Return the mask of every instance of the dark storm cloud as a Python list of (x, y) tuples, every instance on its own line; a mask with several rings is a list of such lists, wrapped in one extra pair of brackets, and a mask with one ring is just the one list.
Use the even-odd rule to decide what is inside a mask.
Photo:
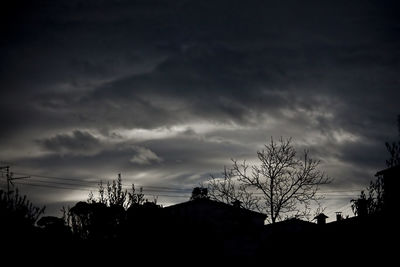
[[(116, 172), (122, 168), (127, 167), (126, 170), (133, 169), (143, 170), (146, 166), (142, 167), (141, 165), (156, 165), (162, 161), (162, 158), (146, 147), (126, 143), (113, 146), (102, 145), (101, 149), (96, 149), (96, 153), (92, 153), (94, 148), (88, 150), (75, 146), (79, 143), (75, 140), (68, 140), (67, 143), (64, 139), (62, 142), (57, 141), (50, 146), (58, 152), (63, 152), (65, 153), (52, 153), (36, 158), (26, 158), (22, 160), (25, 165), (32, 166), (37, 164), (46, 166), (54, 171), (64, 168), (69, 170), (76, 169), (70, 175), (76, 176), (80, 175), (79, 171), (88, 167), (93, 169), (93, 173), (88, 177), (93, 177), (100, 173), (100, 174), (105, 175), (109, 173), (108, 169), (113, 170)], [(61, 150), (66, 146), (65, 142), (70, 150), (66, 152)], [(61, 145), (58, 143), (64, 143)]]
[(293, 136), (298, 148), (310, 148), (316, 157), (322, 159), (327, 169), (337, 176), (340, 186), (364, 184), (361, 176), (371, 175), (373, 169), (383, 165), (386, 156), (382, 142), (396, 137), (395, 116), (399, 113), (400, 27), (397, 1), (284, 1), (174, 1), (152, 0), (77, 1), (12, 1), (2, 12), (0, 68), (0, 157), (9, 157), (32, 170), (41, 169), (88, 179), (88, 172), (103, 175), (124, 171), (148, 178), (149, 183), (156, 184), (157, 180), (172, 184), (196, 183), (229, 163), (229, 158), (251, 158), (270, 136)]
[(36, 141), (45, 149), (53, 152), (64, 153), (90, 153), (93, 151), (99, 149), (100, 141), (92, 135), (90, 133), (76, 130), (71, 134), (59, 134), (53, 137), (46, 139)]

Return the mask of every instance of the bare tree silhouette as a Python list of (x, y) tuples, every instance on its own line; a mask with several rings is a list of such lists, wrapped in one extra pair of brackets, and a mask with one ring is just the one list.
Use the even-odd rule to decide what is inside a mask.
[(285, 140), (282, 137), (277, 144), (272, 137), (270, 143), (264, 146), (263, 150), (256, 152), (260, 165), (250, 165), (245, 161), (240, 163), (233, 159), (233, 165), (229, 170), (225, 169), (222, 180), (213, 176), (209, 182), (210, 197), (225, 202), (233, 200), (238, 200), (244, 202), (248, 208), (255, 208), (266, 213), (269, 217), (268, 219), (273, 223), (281, 219), (283, 215), (301, 217), (309, 216), (311, 202), (318, 203), (323, 197), (316, 194), (321, 185), (330, 183), (331, 179), (318, 169), (319, 161), (309, 158), (308, 151), (304, 151), (302, 159), (296, 158), (296, 149), (292, 146), (290, 138)]
[(240, 206), (247, 209), (260, 211), (259, 202), (261, 197), (257, 197), (254, 193), (249, 191), (246, 185), (237, 181), (236, 176), (233, 170), (225, 167), (222, 174), (222, 178), (218, 178), (212, 175), (211, 178), (208, 182), (208, 194), (211, 199), (221, 201), (228, 204), (236, 203), (240, 203)]
[(87, 203), (100, 203), (104, 204), (109, 207), (114, 206), (119, 206), (125, 208), (123, 209), (128, 209), (131, 205), (136, 204), (141, 204), (145, 201), (142, 187), (137, 193), (135, 187), (132, 183), (131, 192), (123, 189), (122, 182), (121, 174), (119, 174), (117, 179), (107, 183), (106, 187), (104, 186), (102, 181), (100, 181), (98, 189), (98, 196), (96, 199), (91, 191), (88, 197)]

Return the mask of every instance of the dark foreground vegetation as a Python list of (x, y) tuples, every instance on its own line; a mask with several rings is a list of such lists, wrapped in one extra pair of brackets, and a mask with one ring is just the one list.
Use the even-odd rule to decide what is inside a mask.
[[(71, 208), (65, 208), (63, 218), (43, 216), (39, 219), (43, 210), (34, 207), (22, 196), (16, 192), (9, 195), (1, 191), (1, 223), (2, 243), (7, 245), (3, 252), (9, 254), (21, 253), (20, 248), (24, 249), (24, 255), (42, 258), (57, 256), (91, 261), (136, 262), (194, 264), (222, 263), (226, 264), (243, 262), (253, 264), (279, 262), (288, 263), (316, 261), (340, 256), (355, 262), (384, 261), (395, 256), (392, 244), (398, 240), (398, 225), (390, 206), (383, 200), (382, 207), (372, 212), (360, 210), (365, 208), (362, 195), (355, 206), (358, 216), (350, 218), (339, 218), (335, 222), (319, 224), (294, 218), (267, 225), (260, 223), (266, 219), (263, 214), (247, 210), (240, 207), (210, 200), (205, 189), (196, 188), (190, 201), (173, 206), (164, 208), (154, 202), (145, 201), (141, 192), (126, 192), (121, 189), (121, 182), (119, 178), (103, 190), (103, 194), (96, 198), (91, 197), (86, 202), (79, 202)], [(399, 174), (399, 166), (387, 170)]]

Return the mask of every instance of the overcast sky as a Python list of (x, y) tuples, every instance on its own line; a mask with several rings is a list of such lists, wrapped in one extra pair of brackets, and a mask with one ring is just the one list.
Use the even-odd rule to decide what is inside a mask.
[(83, 200), (100, 179), (113, 179), (121, 172), (125, 184), (135, 183), (150, 194), (159, 195), (158, 203), (166, 205), (187, 200), (191, 188), (207, 180), (210, 174), (219, 174), (232, 158), (252, 160), (270, 138), (291, 137), (298, 151), (308, 148), (312, 157), (321, 160), (321, 169), (336, 180), (329, 186), (326, 204), (328, 216), (339, 209), (350, 215), (349, 200), (367, 185), (377, 171), (385, 168), (385, 160), (388, 156), (383, 142), (397, 139), (396, 115), (400, 113), (400, 21), (398, 1), (259, 1), (123, 0), (105, 1), (95, 0), (43, 1), (14, 1), (1, 11), (0, 66), (0, 160), (10, 164), (14, 173), (31, 174), (30, 185), (19, 186), (36, 204), (47, 204), (50, 215), (67, 203)]

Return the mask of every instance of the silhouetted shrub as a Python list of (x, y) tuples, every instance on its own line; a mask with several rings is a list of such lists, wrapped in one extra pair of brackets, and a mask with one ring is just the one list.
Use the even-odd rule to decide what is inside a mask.
[[(159, 206), (154, 202), (145, 201), (142, 188), (137, 192), (133, 184), (130, 192), (123, 189), (121, 175), (119, 174), (117, 179), (107, 183), (107, 186), (103, 186), (103, 182), (99, 182), (98, 195), (97, 199), (91, 191), (86, 202), (79, 202), (67, 211), (64, 207), (64, 217), (66, 224), (70, 226), (75, 237), (82, 240), (94, 240), (113, 239), (120, 238), (123, 233), (127, 231), (128, 225), (134, 224), (137, 226), (138, 217), (144, 217), (149, 218), (153, 209)], [(145, 223), (141, 226), (148, 224)]]
[(44, 213), (45, 207), (40, 208), (35, 206), (28, 200), (26, 195), (20, 195), (18, 189), (16, 189), (8, 194), (2, 190), (0, 190), (0, 214), (4, 215), (4, 218), (2, 218), (2, 223), (6, 222), (11, 224), (15, 224), (21, 225), (21, 224), (34, 226), (40, 215)]

